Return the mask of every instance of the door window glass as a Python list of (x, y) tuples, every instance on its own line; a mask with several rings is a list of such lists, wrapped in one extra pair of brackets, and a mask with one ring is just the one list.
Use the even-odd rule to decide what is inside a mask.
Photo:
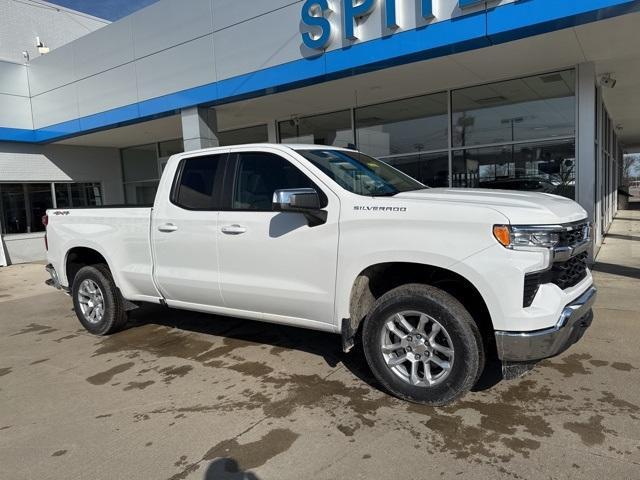
[(314, 188), (321, 197), (321, 204), (323, 194), (308, 177), (292, 164), (280, 156), (272, 154), (259, 152), (239, 153), (238, 164), (233, 193), (232, 206), (233, 210), (272, 211), (272, 203), (274, 191), (282, 189), (305, 188)]
[(217, 210), (215, 181), (220, 168), (223, 164), (226, 155), (214, 155), (210, 156), (197, 157), (184, 160), (180, 175), (180, 179), (173, 197), (175, 204), (186, 209), (197, 210)]

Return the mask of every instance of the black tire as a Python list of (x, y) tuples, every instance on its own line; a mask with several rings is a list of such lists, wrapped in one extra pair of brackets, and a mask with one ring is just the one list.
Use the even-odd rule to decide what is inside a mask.
[[(474, 386), (484, 367), (485, 355), (482, 339), (477, 325), (470, 314), (459, 301), (445, 291), (424, 284), (407, 284), (391, 290), (378, 299), (364, 321), (362, 336), (363, 348), (368, 363), (377, 380), (392, 394), (407, 401), (433, 406), (440, 406), (452, 403), (464, 395)], [(395, 314), (409, 311), (420, 312), (426, 314), (438, 322), (448, 335), (454, 351), (454, 355), (448, 374), (438, 383), (428, 386), (416, 386), (398, 376), (386, 362), (382, 351), (381, 340), (387, 321)], [(433, 352), (422, 354), (428, 357)], [(400, 354), (407, 354), (401, 350)]]
[[(123, 305), (123, 300), (117, 288), (110, 272), (107, 266), (103, 264), (95, 264), (97, 265), (86, 266), (80, 269), (75, 276), (72, 288), (72, 295), (75, 312), (80, 322), (84, 328), (93, 334), (102, 336), (112, 334), (124, 327), (127, 320), (127, 314)], [(92, 322), (88, 320), (82, 310), (79, 297), (79, 293), (80, 287), (85, 280), (89, 280), (95, 283), (100, 290), (103, 299), (104, 311), (100, 320)]]

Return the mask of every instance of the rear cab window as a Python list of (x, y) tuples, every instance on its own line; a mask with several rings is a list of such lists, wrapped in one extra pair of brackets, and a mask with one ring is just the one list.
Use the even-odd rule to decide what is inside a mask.
[(171, 201), (175, 205), (188, 210), (220, 210), (223, 175), (228, 154), (209, 155), (182, 159), (178, 168), (171, 196)]

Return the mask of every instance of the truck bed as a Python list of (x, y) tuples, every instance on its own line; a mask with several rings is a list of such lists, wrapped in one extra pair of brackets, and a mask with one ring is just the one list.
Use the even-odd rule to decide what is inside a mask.
[(66, 274), (67, 251), (71, 248), (91, 248), (100, 253), (110, 264), (120, 266), (112, 273), (126, 298), (144, 300), (158, 296), (152, 277), (152, 257), (150, 245), (150, 237), (151, 207), (110, 205), (101, 207), (53, 209), (47, 211), (48, 219), (47, 233), (50, 259), (58, 272), (63, 272), (60, 276), (61, 284), (70, 287)]

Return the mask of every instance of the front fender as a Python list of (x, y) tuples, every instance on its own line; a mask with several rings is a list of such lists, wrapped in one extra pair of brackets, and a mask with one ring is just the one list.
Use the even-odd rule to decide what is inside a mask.
[(350, 317), (350, 305), (352, 289), (357, 278), (366, 269), (373, 266), (388, 263), (407, 263), (435, 267), (452, 271), (466, 278), (462, 273), (455, 268), (460, 262), (454, 258), (443, 255), (413, 250), (400, 251), (389, 249), (388, 250), (372, 252), (349, 262), (340, 262), (338, 268), (337, 285), (335, 290), (339, 293), (336, 297), (336, 328), (340, 327), (341, 320)]

